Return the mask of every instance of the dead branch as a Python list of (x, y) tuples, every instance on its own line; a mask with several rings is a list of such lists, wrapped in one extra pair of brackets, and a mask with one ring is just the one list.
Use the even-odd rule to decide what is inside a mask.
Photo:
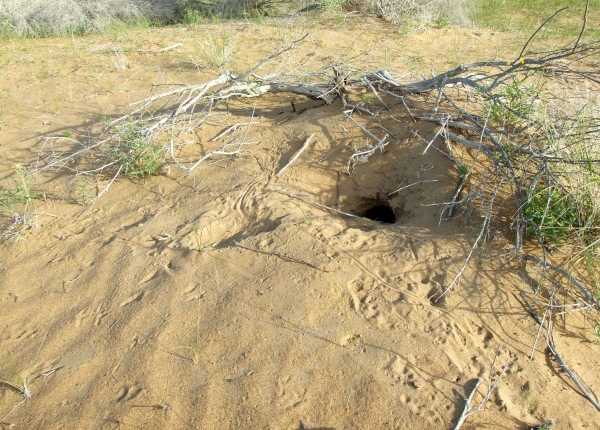
[(485, 235), (490, 222), (495, 199), (500, 188), (504, 181), (500, 179), (495, 186), (493, 193), (489, 200), (487, 211), (478, 236), (474, 242), (461, 268), (450, 284), (439, 297), (437, 297), (435, 301), (437, 302), (449, 292), (459, 281), (478, 245)]
[(550, 269), (555, 271), (563, 275), (579, 289), (584, 295), (589, 304), (593, 305), (596, 309), (600, 309), (600, 304), (594, 297), (590, 291), (579, 281), (575, 278), (569, 273), (563, 269), (541, 260), (529, 254), (524, 254), (523, 257), (525, 260), (529, 260), (534, 262), (540, 265), (545, 269)]
[(544, 328), (547, 328), (537, 314), (535, 310), (530, 303), (523, 292), (521, 291), (519, 294), (524, 301), (531, 315), (536, 321), (538, 324)]
[(552, 319), (550, 316), (549, 321), (549, 326), (546, 341), (550, 352), (554, 357), (561, 368), (573, 381), (579, 389), (584, 397), (600, 412), (600, 405), (596, 399), (590, 394), (577, 377), (574, 373), (566, 364), (556, 350), (553, 337), (552, 324)]
[(463, 397), (465, 404), (463, 410), (455, 427), (454, 430), (459, 430), (462, 425), (469, 414), (471, 408), (470, 404), (473, 398), (479, 387), (483, 381), (483, 378), (478, 378), (475, 385), (472, 390), (468, 397)]
[(239, 123), (232, 125), (212, 139), (211, 138), (211, 142), (214, 142), (227, 135), (234, 133), (237, 129), (238, 127), (243, 126), (248, 126), (256, 124), (261, 124), (258, 122), (250, 122), (246, 123)]
[(320, 203), (308, 200), (303, 198), (299, 196), (277, 188), (273, 188), (272, 190), (281, 194), (287, 195), (289, 197), (297, 199), (302, 201), (305, 203), (321, 208), (340, 214), (346, 216), (353, 218), (361, 218), (356, 215), (350, 214)]
[(286, 165), (281, 168), (277, 174), (276, 172), (276, 176), (278, 176), (288, 168), (301, 154), (308, 146), (311, 140), (314, 136), (314, 133), (307, 138), (302, 146), (295, 154)]
[(478, 378), (475, 386), (470, 395), (466, 398), (459, 393), (465, 401), (465, 406), (454, 429), (455, 430), (459, 429), (467, 418), (483, 409), (485, 404), (496, 389), (501, 379), (504, 375), (511, 363), (510, 357), (506, 362), (502, 369), (500, 374), (493, 383), (492, 380), (492, 373), (493, 375), (496, 360), (500, 352), (500, 345), (499, 345), (491, 365), (488, 378), (488, 390), (479, 405), (475, 409), (471, 409), (470, 404), (478, 388), (482, 382), (482, 378)]
[(401, 187), (396, 190), (389, 193), (388, 192), (388, 196), (392, 196), (394, 194), (398, 193), (398, 192), (413, 186), (425, 183), (440, 182), (442, 181), (440, 180), (422, 180), (411, 184), (409, 184), (403, 187)]
[(383, 101), (367, 77), (363, 77), (364, 82), (367, 84), (374, 94), (377, 99), (385, 108), (385, 109), (389, 111), (390, 109), (387, 104)]
[(280, 258), (288, 261), (306, 265), (308, 266), (324, 272), (328, 271), (317, 266), (302, 260), (294, 258), (278, 252), (272, 251), (264, 251), (259, 249), (246, 246), (241, 244), (234, 240), (234, 244), (239, 247), (247, 250), (263, 254), (268, 255), (276, 256)]
[(378, 149), (382, 151), (387, 146), (389, 142), (386, 142), (387, 134), (381, 139), (376, 136), (359, 123), (350, 115), (349, 116), (350, 111), (344, 111), (343, 113), (345, 117), (351, 120), (355, 124), (366, 134), (377, 142), (377, 144), (373, 146), (369, 146), (367, 150), (356, 152), (349, 158), (347, 166), (347, 173), (350, 175), (354, 166), (358, 163), (363, 163), (367, 161), (369, 157), (375, 153)]

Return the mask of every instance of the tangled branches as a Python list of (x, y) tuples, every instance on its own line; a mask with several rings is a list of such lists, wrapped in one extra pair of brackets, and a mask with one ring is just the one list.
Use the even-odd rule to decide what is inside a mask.
[[(250, 99), (269, 93), (284, 93), (304, 96), (327, 105), (337, 104), (344, 119), (362, 130), (368, 140), (364, 148), (356, 150), (348, 159), (347, 174), (351, 174), (355, 164), (365, 162), (378, 150), (384, 149), (393, 130), (380, 137), (355, 117), (361, 114), (374, 117), (396, 105), (401, 106), (411, 120), (435, 123), (439, 128), (433, 139), (427, 140), (413, 132), (427, 143), (424, 152), (433, 147), (443, 152), (455, 162), (460, 181), (441, 215), (443, 221), (476, 213), (483, 217), (480, 231), (463, 266), (444, 294), (457, 284), (470, 258), (481, 244), (493, 237), (493, 223), (508, 222), (514, 233), (514, 255), (519, 257), (526, 237), (538, 241), (541, 261), (546, 262), (547, 252), (560, 244), (570, 243), (572, 261), (584, 259), (593, 263), (600, 240), (600, 181), (597, 173), (600, 160), (600, 125), (599, 70), (589, 63), (600, 51), (600, 43), (582, 44), (580, 35), (572, 46), (550, 52), (527, 53), (528, 41), (516, 58), (506, 61), (485, 61), (464, 65), (420, 81), (401, 83), (388, 71), (346, 72), (343, 65), (327, 66), (309, 75), (279, 74), (260, 75), (261, 66), (304, 43), (310, 36), (305, 33), (239, 76), (229, 71), (224, 63), (220, 76), (207, 82), (173, 87), (133, 104), (134, 109), (126, 115), (108, 121), (104, 131), (91, 143), (69, 154), (57, 154), (51, 149), (40, 162), (38, 169), (67, 168), (86, 173), (109, 170), (144, 177), (158, 172), (166, 154), (179, 169), (189, 173), (208, 160), (239, 157), (248, 152), (255, 143), (247, 139), (247, 132), (187, 163), (178, 159), (178, 150), (187, 144), (185, 138), (208, 122), (216, 108), (233, 100)], [(253, 114), (248, 122), (235, 124), (215, 138), (228, 137), (230, 131), (256, 124), (261, 120)], [(353, 103), (349, 93), (372, 93), (374, 104)], [(85, 169), (73, 167), (73, 162), (88, 157), (96, 164)], [(411, 110), (418, 100), (429, 101), (427, 109)], [(432, 143), (441, 137), (445, 146), (443, 150)], [(581, 298), (591, 304), (588, 294)]]

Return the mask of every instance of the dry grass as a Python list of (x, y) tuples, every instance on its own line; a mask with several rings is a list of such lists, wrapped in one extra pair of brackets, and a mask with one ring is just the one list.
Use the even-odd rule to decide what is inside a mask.
[(103, 30), (117, 22), (157, 22), (169, 22), (175, 19), (179, 10), (183, 5), (183, 1), (152, 0), (148, 1), (134, 0), (96, 0), (84, 2), (73, 0), (54, 0), (50, 2), (41, 0), (24, 1), (20, 0), (1, 0), (0, 5), (0, 33), (7, 34), (13, 34), (20, 37), (42, 37), (52, 35), (58, 35), (79, 34)]

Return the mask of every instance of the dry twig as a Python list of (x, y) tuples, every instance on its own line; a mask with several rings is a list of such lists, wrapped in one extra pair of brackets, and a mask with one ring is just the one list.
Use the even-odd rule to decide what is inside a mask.
[(490, 370), (488, 380), (488, 390), (479, 405), (474, 410), (469, 406), (478, 388), (482, 382), (482, 378), (478, 378), (475, 386), (468, 397), (465, 397), (461, 394), (457, 392), (465, 401), (465, 406), (453, 430), (458, 430), (467, 418), (483, 409), (483, 407), (497, 387), (501, 379), (512, 362), (509, 358), (503, 367), (499, 376), (492, 383), (492, 376), (494, 369), (495, 363), (500, 351), (500, 344), (496, 351)]
[(301, 154), (308, 146), (311, 140), (314, 136), (314, 133), (307, 138), (302, 146), (295, 154), (286, 165), (281, 168), (276, 174), (276, 176), (278, 176), (284, 172)]
[(286, 255), (275, 251), (264, 251), (259, 249), (246, 246), (241, 244), (234, 240), (235, 245), (244, 249), (262, 254), (275, 256), (288, 261), (306, 265), (308, 266), (327, 273), (327, 270), (321, 268), (317, 266), (302, 260), (292, 257)]

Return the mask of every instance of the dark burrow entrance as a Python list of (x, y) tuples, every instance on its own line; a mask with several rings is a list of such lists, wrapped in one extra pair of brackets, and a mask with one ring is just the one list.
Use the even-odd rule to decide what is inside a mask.
[(388, 205), (382, 204), (378, 204), (367, 209), (361, 216), (372, 220), (387, 224), (391, 224), (395, 223), (396, 219), (395, 215), (392, 209)]

